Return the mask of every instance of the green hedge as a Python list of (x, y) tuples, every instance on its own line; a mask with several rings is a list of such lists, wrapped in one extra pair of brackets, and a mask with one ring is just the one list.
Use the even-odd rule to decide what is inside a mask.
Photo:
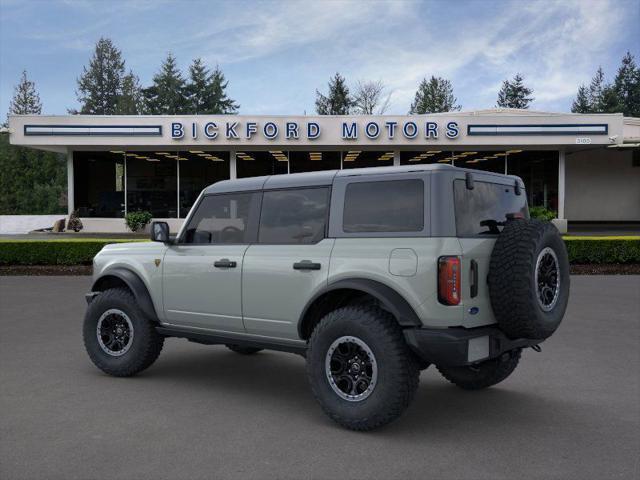
[(0, 265), (70, 265), (91, 264), (94, 256), (107, 244), (129, 242), (142, 240), (130, 239), (125, 240), (117, 239), (75, 239), (53, 240), (10, 240), (0, 239)]
[[(55, 240), (10, 240), (0, 239), (0, 265), (68, 265), (91, 264), (93, 258), (106, 244), (148, 240), (128, 239), (77, 239)], [(640, 263), (640, 237), (565, 237), (565, 242), (568, 250), (570, 263), (577, 264)]]
[(564, 237), (568, 252), (571, 264), (603, 264), (626, 263), (640, 263), (640, 237), (569, 237)]

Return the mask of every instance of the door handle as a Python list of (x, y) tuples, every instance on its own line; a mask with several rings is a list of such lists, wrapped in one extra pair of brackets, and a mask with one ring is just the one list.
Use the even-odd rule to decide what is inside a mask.
[(319, 263), (315, 263), (308, 260), (302, 260), (304, 261), (297, 262), (293, 264), (293, 269), (296, 270), (320, 270), (321, 268), (321, 264)]
[(470, 265), (470, 297), (475, 298), (478, 294), (478, 265), (475, 260), (471, 260)]
[(236, 268), (237, 264), (236, 261), (231, 261), (228, 259), (224, 258), (214, 262), (214, 267), (219, 268)]

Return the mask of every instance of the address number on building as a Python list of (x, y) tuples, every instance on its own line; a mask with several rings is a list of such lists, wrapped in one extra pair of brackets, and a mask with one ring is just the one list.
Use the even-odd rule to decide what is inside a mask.
[(577, 137), (575, 143), (578, 144), (590, 144), (592, 143), (592, 139), (588, 137)]

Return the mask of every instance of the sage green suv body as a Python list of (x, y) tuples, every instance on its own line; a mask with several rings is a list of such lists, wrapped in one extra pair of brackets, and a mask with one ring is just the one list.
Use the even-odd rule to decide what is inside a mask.
[[(164, 337), (181, 337), (206, 344), (224, 344), (241, 353), (254, 353), (264, 348), (295, 352), (308, 356), (310, 378), (317, 398), (330, 416), (348, 428), (371, 429), (396, 417), (403, 408), (388, 412), (382, 403), (392, 404), (381, 382), (405, 381), (408, 389), (396, 403), (407, 405), (418, 368), (433, 364), (443, 369), (482, 365), (507, 355), (517, 363), (522, 347), (537, 345), (542, 339), (514, 338), (498, 327), (487, 282), (491, 256), (503, 225), (512, 217), (528, 220), (525, 188), (520, 178), (438, 165), (332, 171), (231, 180), (217, 183), (203, 190), (176, 237), (170, 239), (166, 223), (152, 224), (152, 242), (108, 244), (94, 259), (94, 279), (85, 328), (85, 342), (96, 365), (114, 375), (129, 375), (149, 366), (156, 357), (128, 364), (125, 357), (135, 355), (136, 339), (149, 333), (148, 343), (159, 353)], [(396, 363), (386, 361), (385, 338), (365, 339), (369, 317), (377, 336), (389, 335), (401, 351)], [(339, 333), (314, 340), (314, 335), (322, 336), (322, 322)], [(102, 301), (106, 292), (124, 292), (121, 300)], [(319, 349), (316, 367), (311, 366), (314, 348)], [(128, 313), (123, 305), (135, 305)], [(404, 371), (391, 373), (391, 367)], [(352, 333), (349, 326), (358, 325)]]

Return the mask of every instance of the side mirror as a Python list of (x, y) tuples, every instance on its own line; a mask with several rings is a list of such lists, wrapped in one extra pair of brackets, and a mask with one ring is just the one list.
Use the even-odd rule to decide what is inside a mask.
[(170, 243), (170, 232), (168, 222), (156, 221), (151, 224), (151, 240), (157, 242)]

